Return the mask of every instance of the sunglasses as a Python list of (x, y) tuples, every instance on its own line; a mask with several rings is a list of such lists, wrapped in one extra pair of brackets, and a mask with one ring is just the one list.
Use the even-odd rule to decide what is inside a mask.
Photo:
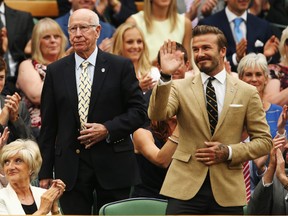
[(288, 46), (288, 37), (285, 41), (285, 45)]

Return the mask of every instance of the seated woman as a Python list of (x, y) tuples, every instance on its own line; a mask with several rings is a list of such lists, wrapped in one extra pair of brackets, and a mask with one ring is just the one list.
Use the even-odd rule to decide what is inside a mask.
[(59, 214), (58, 201), (65, 190), (65, 185), (60, 179), (53, 180), (53, 184), (48, 190), (36, 187), (30, 185), (30, 182), (37, 177), (39, 171), (42, 163), (42, 159), (38, 145), (33, 140), (21, 140), (19, 139), (3, 147), (0, 154), (0, 163), (8, 182), (7, 187), (0, 190), (0, 214), (5, 215), (20, 215), (31, 214), (36, 215)]
[(19, 67), (18, 76), (16, 86), (24, 94), (23, 99), (25, 102), (29, 111), (31, 120), (31, 127), (33, 134), (36, 139), (38, 138), (41, 126), (40, 107), (40, 99), (46, 72), (46, 66), (51, 63), (63, 57), (65, 53), (65, 48), (67, 43), (67, 39), (60, 27), (55, 21), (49, 18), (43, 18), (35, 25), (32, 34), (31, 42), (32, 44), (32, 59), (28, 59), (22, 62)]
[[(287, 118), (286, 111), (287, 113), (287, 108), (286, 104), (283, 108), (280, 105), (272, 104), (265, 99), (264, 96), (265, 87), (268, 81), (268, 67), (266, 57), (260, 53), (256, 54), (254, 53), (250, 53), (241, 59), (237, 68), (238, 72), (239, 78), (245, 82), (256, 87), (258, 91), (263, 104), (263, 107), (266, 113), (266, 117), (270, 130), (271, 136), (275, 138), (276, 134), (286, 136), (286, 132), (288, 129)], [(266, 169), (266, 165), (268, 162), (268, 155), (255, 160), (252, 166), (253, 173), (251, 173), (251, 190), (253, 191), (255, 186), (257, 185), (264, 173)]]

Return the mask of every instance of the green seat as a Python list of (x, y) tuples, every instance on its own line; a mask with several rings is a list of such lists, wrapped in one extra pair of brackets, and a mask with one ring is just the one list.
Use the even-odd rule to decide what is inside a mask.
[(108, 203), (102, 206), (99, 211), (99, 215), (165, 215), (166, 210), (167, 206), (167, 202), (166, 200), (151, 198), (147, 198), (143, 197), (141, 198), (132, 198), (121, 200), (114, 202)]

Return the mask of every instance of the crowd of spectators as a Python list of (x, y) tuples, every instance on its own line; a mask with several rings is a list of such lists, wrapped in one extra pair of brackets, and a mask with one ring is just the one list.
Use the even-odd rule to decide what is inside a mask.
[[(201, 71), (195, 64), (194, 54), (199, 51), (193, 46), (193, 28), (201, 25), (218, 27), (224, 34), (227, 41), (226, 54), (223, 58), (226, 72), (255, 87), (258, 91), (274, 145), (269, 154), (250, 161), (251, 202), (247, 203), (249, 214), (285, 214), (288, 210), (284, 205), (279, 206), (275, 200), (282, 202), (288, 197), (288, 180), (285, 169), (288, 164), (287, 137), (288, 70), (288, 1), (282, 0), (155, 0), (143, 0), (143, 10), (138, 11), (134, 0), (58, 0), (59, 17), (33, 17), (31, 13), (13, 9), (6, 5), (5, 0), (0, 1), (0, 130), (2, 135), (0, 139), (1, 147), (18, 139), (28, 139), (39, 144), (39, 138), (42, 124), (41, 113), (41, 103), (42, 89), (45, 82), (47, 67), (65, 57), (74, 55), (81, 47), (74, 41), (80, 33), (83, 37), (83, 43), (93, 37), (97, 45), (96, 51), (97, 59), (93, 68), (98, 70), (97, 63), (102, 61), (99, 56), (103, 52), (129, 59), (138, 82), (137, 90), (142, 90), (137, 102), (127, 104), (132, 93), (122, 87), (135, 80), (122, 77), (119, 85), (119, 92), (115, 92), (121, 99), (120, 109), (129, 112), (129, 107), (142, 101), (146, 111), (145, 123), (132, 130), (125, 118), (117, 120), (119, 124), (127, 124), (124, 131), (133, 131), (130, 135), (142, 180), (135, 185), (131, 184), (131, 197), (151, 197), (165, 199), (169, 198), (159, 193), (171, 162), (179, 141), (179, 127), (184, 128), (177, 120), (177, 115), (165, 120), (149, 119), (147, 114), (151, 95), (158, 85), (163, 85), (162, 78), (169, 81), (172, 76), (172, 85), (176, 79), (192, 79)], [(47, 213), (51, 211), (58, 214), (58, 199), (67, 199), (64, 179), (52, 183), (51, 191), (58, 191), (50, 202), (42, 200), (40, 206), (40, 198), (34, 196), (37, 206), (33, 205), (33, 211), (18, 197), (25, 211), (19, 210), (16, 214), (40, 212)], [(176, 42), (176, 61), (183, 62), (171, 77), (162, 73), (160, 52), (167, 41)], [(80, 9), (92, 11), (99, 17), (99, 24), (81, 25), (80, 21), (74, 26), (69, 26), (73, 13)], [(8, 182), (6, 193), (16, 190), (10, 177), (6, 182), (4, 176), (9, 170), (6, 161), (13, 161), (19, 153), (15, 155), (0, 155), (0, 181), (5, 188)], [(216, 60), (205, 53), (210, 47), (206, 47), (203, 53), (196, 53), (204, 61)], [(0, 190), (0, 212), (15, 213), (11, 210), (4, 211), (1, 206), (5, 197), (4, 190)], [(120, 113), (115, 109), (109, 121), (116, 121)], [(105, 139), (100, 141), (110, 145), (110, 131), (107, 132)], [(20, 157), (28, 167), (32, 165), (21, 152)], [(242, 136), (243, 142), (250, 138), (244, 129)], [(25, 187), (32, 182), (31, 173), (24, 173), (31, 178), (24, 183)], [(87, 36), (83, 34), (95, 29), (98, 34)], [(78, 92), (78, 77), (71, 88)], [(40, 196), (44, 194), (52, 196), (49, 191), (39, 190)], [(57, 124), (48, 130), (56, 131), (61, 127)], [(17, 144), (22, 145), (29, 150), (26, 143), (18, 140)], [(131, 150), (124, 148), (113, 150), (121, 152)], [(115, 188), (101, 188), (103, 195), (105, 190), (111, 190)], [(105, 62), (101, 70), (104, 75), (106, 68)], [(54, 143), (62, 139), (55, 135)], [(97, 112), (97, 106), (88, 113)], [(49, 85), (53, 86), (54, 81), (51, 77)], [(55, 153), (62, 157), (61, 149)], [(46, 111), (46, 121), (51, 117)], [(57, 92), (50, 92), (55, 99)], [(2, 152), (7, 154), (8, 148), (4, 148)], [(274, 198), (279, 191), (281, 197)], [(112, 65), (120, 70), (122, 66)], [(124, 140), (118, 139), (119, 146)], [(94, 119), (99, 121), (103, 117), (98, 117)], [(111, 88), (108, 94), (116, 90)], [(168, 47), (168, 52), (175, 48)], [(92, 151), (94, 146), (88, 144)], [(75, 131), (74, 139), (79, 132)], [(98, 201), (98, 205), (105, 204)], [(41, 166), (42, 161), (36, 166)], [(63, 73), (60, 69), (57, 73)], [(38, 149), (34, 149), (38, 155)], [(37, 190), (33, 186), (32, 191)], [(71, 35), (75, 36), (73, 41)], [(45, 157), (42, 155), (45, 164)]]

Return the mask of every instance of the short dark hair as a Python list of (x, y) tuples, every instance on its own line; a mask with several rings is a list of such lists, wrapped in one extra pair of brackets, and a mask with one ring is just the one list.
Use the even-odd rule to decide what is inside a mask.
[[(176, 50), (180, 50), (183, 54), (184, 52), (184, 62), (186, 63), (188, 60), (188, 55), (187, 51), (184, 46), (180, 43), (176, 42)], [(159, 49), (157, 56), (157, 62), (160, 66), (161, 65), (160, 52), (160, 51)]]
[(214, 26), (204, 25), (197, 25), (197, 26), (193, 28), (192, 34), (192, 38), (196, 37), (196, 36), (208, 34), (213, 34), (217, 35), (218, 43), (219, 50), (220, 49), (228, 46), (227, 40), (223, 32), (218, 28)]

